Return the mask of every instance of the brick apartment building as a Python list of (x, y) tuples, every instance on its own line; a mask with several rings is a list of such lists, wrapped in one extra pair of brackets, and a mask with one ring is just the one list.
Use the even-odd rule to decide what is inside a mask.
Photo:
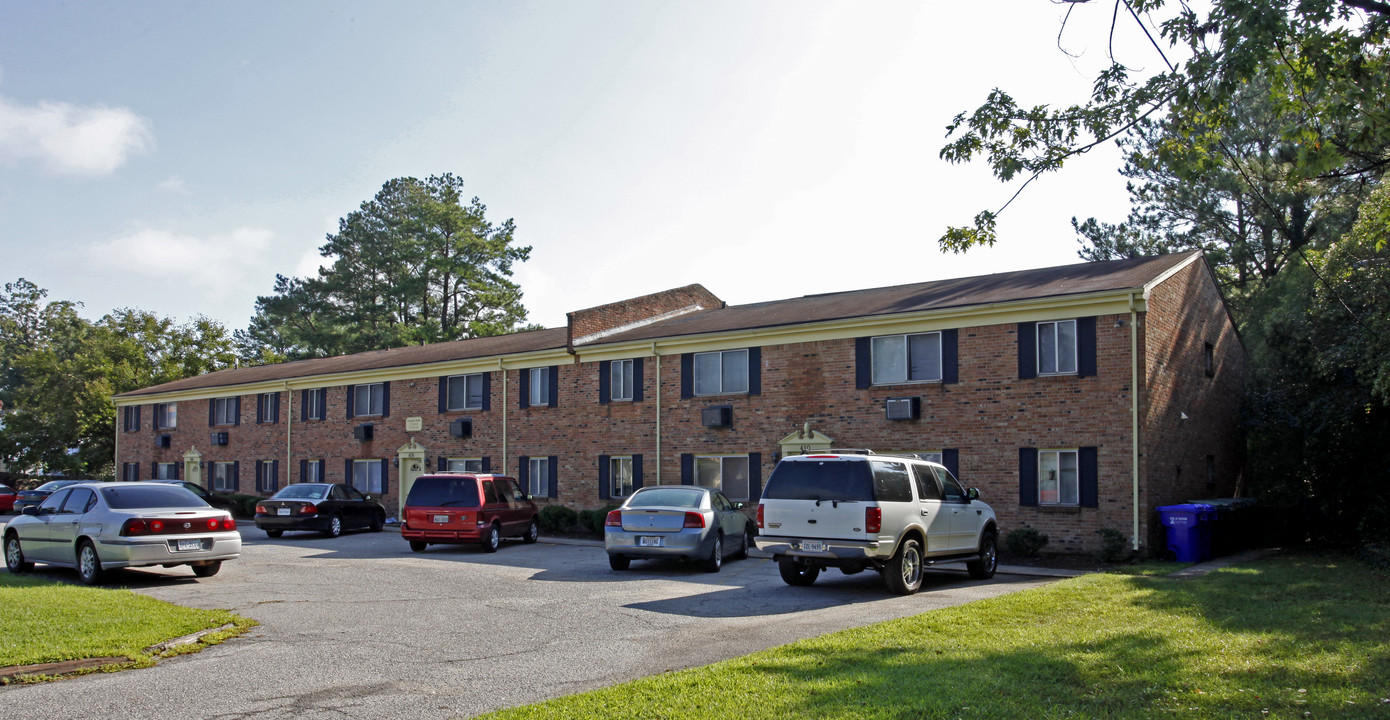
[(721, 487), (732, 499), (757, 501), (764, 480), (782, 455), (832, 447), (933, 454), (996, 509), (1002, 533), (1030, 526), (1050, 535), (1050, 549), (1078, 551), (1098, 548), (1098, 529), (1118, 529), (1142, 547), (1162, 539), (1155, 506), (1234, 493), (1244, 460), (1236, 420), (1247, 363), (1243, 347), (1204, 257), (1193, 253), (1085, 264), (729, 306), (697, 284), (568, 314), (567, 327), (222, 371), (118, 395), (117, 461), (122, 480), (179, 477), (219, 490), (267, 495), (288, 482), (345, 481), (380, 498), (394, 513), (414, 477), (434, 469), (463, 469), (514, 475), (543, 503), (599, 508), (646, 484), (698, 483)]

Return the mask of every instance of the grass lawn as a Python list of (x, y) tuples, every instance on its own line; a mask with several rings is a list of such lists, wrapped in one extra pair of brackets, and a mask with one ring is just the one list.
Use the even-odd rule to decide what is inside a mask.
[(484, 716), (492, 719), (531, 718), (944, 718), (1390, 718), (1390, 575), (1345, 557), (1290, 554), (1185, 580), (1139, 574), (1090, 575), (1038, 589), (807, 640), (704, 667), (646, 678), (613, 687)]
[(243, 633), (256, 623), (223, 610), (204, 610), (181, 607), (125, 590), (76, 586), (5, 573), (0, 575), (0, 667), (103, 657), (125, 657), (136, 666), (153, 665), (154, 657), (143, 649), (164, 641), (231, 623), (234, 628), (207, 636), (197, 647)]

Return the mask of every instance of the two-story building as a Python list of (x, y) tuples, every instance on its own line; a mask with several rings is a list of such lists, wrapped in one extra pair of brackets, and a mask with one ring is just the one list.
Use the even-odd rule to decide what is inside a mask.
[(1097, 548), (1101, 528), (1120, 530), (1142, 547), (1162, 539), (1155, 506), (1233, 493), (1244, 462), (1237, 417), (1245, 373), (1245, 352), (1209, 268), (1198, 252), (1084, 264), (728, 306), (698, 284), (570, 313), (566, 327), (222, 371), (118, 395), (117, 461), (122, 480), (181, 477), (220, 491), (268, 494), (289, 482), (345, 481), (397, 509), (414, 477), (433, 469), (475, 470), (516, 476), (539, 501), (584, 508), (605, 507), (643, 485), (693, 483), (719, 487), (733, 499), (757, 502), (764, 479), (782, 455), (835, 447), (921, 453), (940, 460), (997, 510), (1001, 532), (1032, 526), (1051, 536), (1050, 549), (1078, 551)]

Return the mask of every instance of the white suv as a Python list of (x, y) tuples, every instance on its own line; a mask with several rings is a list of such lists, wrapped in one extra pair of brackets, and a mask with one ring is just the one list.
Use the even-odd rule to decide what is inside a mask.
[(971, 578), (992, 578), (997, 567), (997, 528), (994, 510), (980, 500), (977, 488), (965, 490), (944, 466), (909, 456), (877, 455), (868, 450), (838, 451), (782, 458), (767, 481), (757, 512), (757, 548), (772, 554), (786, 583), (801, 586), (813, 584), (822, 568), (835, 567), (850, 575), (872, 567), (881, 573), (889, 589), (900, 594), (913, 594), (921, 587), (924, 564), (965, 560)]

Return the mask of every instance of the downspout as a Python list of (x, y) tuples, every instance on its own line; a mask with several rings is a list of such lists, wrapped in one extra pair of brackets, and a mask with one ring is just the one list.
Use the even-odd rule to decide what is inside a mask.
[(501, 470), (502, 474), (507, 474), (508, 462), (508, 387), (506, 370), (503, 359), (499, 358), (498, 363), (502, 388), (502, 461)]
[(661, 425), (661, 370), (662, 364), (655, 340), (652, 344), (652, 353), (656, 360), (655, 387), (656, 414), (655, 427), (656, 471), (656, 485), (662, 484), (661, 473), (662, 464)]
[(1131, 460), (1132, 476), (1132, 549), (1137, 552), (1140, 548), (1140, 443), (1139, 434), (1140, 420), (1139, 397), (1141, 390), (1139, 374), (1137, 308), (1134, 294), (1130, 293), (1129, 298), (1131, 338), (1131, 397), (1132, 401), (1131, 420), (1132, 456)]
[(122, 406), (116, 406), (116, 417), (113, 426), (114, 441), (113, 442), (113, 479), (118, 481), (122, 479), (121, 470), (119, 462), (119, 450), (121, 430), (123, 421), (122, 414)]
[[(293, 399), (292, 392), (288, 385), (288, 379), (283, 382), (286, 398), (286, 480), (285, 484), (289, 485), (293, 474), (292, 451)], [(280, 479), (276, 478), (277, 484)]]

